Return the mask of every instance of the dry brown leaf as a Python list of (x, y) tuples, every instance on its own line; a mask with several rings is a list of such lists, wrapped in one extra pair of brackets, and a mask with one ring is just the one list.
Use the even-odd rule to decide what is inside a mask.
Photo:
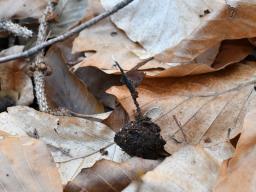
[(255, 176), (256, 160), (255, 162), (256, 156), (255, 148), (256, 140), (256, 133), (255, 129), (256, 125), (255, 120), (256, 115), (255, 104), (255, 100), (250, 104), (250, 108), (244, 120), (243, 129), (239, 140), (237, 146), (234, 156), (229, 160), (225, 161), (222, 165), (221, 173), (216, 186), (214, 190), (216, 192), (224, 192), (228, 191), (237, 192), (243, 191), (250, 192), (254, 192), (256, 189), (256, 180)]
[[(139, 69), (145, 71), (148, 76), (158, 76), (162, 77), (169, 76), (181, 76), (211, 72), (221, 69), (227, 65), (235, 63), (242, 60), (252, 52), (253, 46), (249, 44), (247, 40), (237, 40), (225, 42), (207, 50), (200, 55), (191, 62), (182, 64), (181, 66), (174, 63), (162, 63), (154, 59), (149, 61), (145, 60), (150, 56), (145, 55), (145, 51), (140, 46), (133, 43), (123, 34), (124, 33), (113, 26), (107, 19), (97, 25), (83, 31), (80, 34), (75, 40), (73, 46), (73, 53), (86, 52), (96, 52), (90, 54), (80, 63), (74, 67), (76, 69), (82, 67), (95, 66), (107, 73), (119, 73), (119, 69), (114, 66), (113, 58), (119, 62), (123, 69), (127, 71), (139, 66)], [(238, 54), (231, 54), (235, 51)]]
[[(103, 120), (102, 122), (110, 127), (115, 131), (118, 131), (128, 122), (129, 118), (126, 112), (120, 104), (116, 101), (116, 97), (110, 94), (107, 94), (105, 91), (109, 88), (115, 85), (122, 85), (121, 81), (122, 77), (118, 75), (108, 74), (107, 74), (95, 67), (90, 66), (88, 67), (83, 67), (79, 68), (75, 71), (75, 75), (86, 84), (91, 91), (96, 97), (100, 101), (106, 106), (112, 110), (113, 110), (111, 114), (106, 118), (101, 120)], [(125, 74), (131, 79), (135, 86), (139, 85), (142, 81), (144, 77), (144, 74), (137, 71), (130, 71)]]
[(74, 74), (69, 71), (65, 62), (65, 57), (63, 52), (61, 48), (57, 45), (52, 47), (47, 53), (46, 58), (46, 63), (50, 66), (53, 72), (52, 74), (46, 78), (46, 87), (47, 97), (49, 102), (53, 108), (57, 107), (61, 107), (66, 108), (74, 112), (82, 114), (93, 114), (100, 113), (104, 112), (104, 107), (94, 96), (88, 89), (86, 85), (77, 78)]
[[(129, 40), (123, 32), (115, 27), (108, 19), (107, 19), (87, 29), (83, 30), (75, 40), (73, 46), (73, 52), (82, 52), (80, 51), (89, 52), (96, 52), (96, 53), (88, 55), (89, 56), (74, 68), (90, 66), (94, 66), (99, 68), (107, 73), (120, 72), (114, 65), (113, 57), (118, 61), (124, 70), (129, 70), (136, 66), (139, 63), (144, 61), (147, 57), (146, 55), (143, 59), (143, 56), (139, 57), (137, 53), (143, 54), (144, 50), (138, 45)], [(154, 60), (148, 62), (146, 66), (141, 67), (141, 69), (162, 68), (167, 67)]]
[(143, 176), (141, 181), (134, 182), (126, 188), (123, 192), (154, 192), (158, 191), (165, 192), (202, 192), (211, 191), (218, 177), (220, 166), (220, 160), (228, 158), (232, 155), (232, 148), (230, 144), (223, 144), (224, 148), (220, 148), (219, 147), (217, 151), (221, 154), (216, 158), (216, 151), (214, 152), (214, 156), (212, 156), (212, 152), (203, 148), (199, 146), (187, 146), (181, 149), (175, 153), (171, 156), (166, 158), (162, 163), (153, 170), (148, 172)]
[[(29, 135), (30, 136), (42, 140), (47, 144), (51, 151), (54, 159), (58, 164), (59, 171), (61, 175), (62, 183), (65, 184), (76, 176), (82, 168), (86, 168), (91, 166), (98, 160), (103, 159), (109, 159), (117, 162), (121, 162), (130, 158), (127, 154), (126, 154), (116, 145), (115, 145), (113, 140), (114, 136), (114, 132), (109, 128), (103, 124), (95, 121), (70, 117), (59, 117), (39, 112), (27, 107), (13, 107), (8, 109), (8, 113), (0, 113), (0, 130), (7, 132), (12, 135), (25, 136)], [(106, 154), (101, 151), (107, 151), (107, 154)]]
[(180, 65), (176, 63), (171, 64), (171, 63), (168, 64), (169, 68), (162, 71), (156, 71), (151, 74), (147, 74), (150, 76), (163, 77), (175, 77), (191, 75), (207, 73), (216, 71), (222, 69), (231, 64), (234, 64), (244, 59), (249, 55), (253, 53), (254, 47), (249, 43), (247, 39), (240, 39), (238, 40), (226, 40), (222, 42), (219, 46), (211, 48), (201, 54), (192, 61), (188, 63), (184, 63)]
[(87, 85), (90, 90), (100, 102), (104, 104), (104, 106), (114, 109), (116, 105), (116, 98), (109, 94), (105, 93), (105, 91), (109, 88), (114, 85), (121, 85), (120, 78), (120, 76), (116, 76), (109, 74), (107, 74), (95, 67), (89, 66), (91, 67), (82, 67), (77, 69), (74, 73), (77, 77)]
[(250, 43), (248, 39), (240, 39), (238, 40), (227, 40), (222, 42), (222, 46), (220, 48), (219, 54), (217, 55), (213, 64), (212, 65), (213, 68), (219, 69), (224, 67), (227, 65), (239, 62), (243, 59), (245, 58), (253, 52), (254, 46), (250, 45)]
[[(170, 1), (172, 0), (156, 1), (151, 0), (149, 1), (136, 0), (131, 4), (110, 18), (119, 27), (126, 32), (130, 39), (141, 44), (148, 52), (154, 55), (162, 53), (158, 58), (165, 62), (189, 62), (198, 56), (203, 52), (219, 43), (223, 40), (228, 39), (239, 39), (249, 37), (254, 37), (256, 33), (253, 14), (256, 8), (256, 3), (252, 0), (246, 2), (239, 0), (233, 1), (206, 1), (202, 0)], [(101, 0), (104, 8), (108, 9), (121, 0)], [(148, 18), (152, 18), (150, 22), (146, 22)], [(249, 25), (250, 21), (253, 24)]]
[(0, 0), (0, 18), (20, 19), (31, 18), (37, 18), (41, 17), (44, 10), (46, 6), (48, 1), (46, 0), (4, 0)]
[[(187, 143), (197, 144), (201, 144), (205, 146), (212, 146), (218, 143), (221, 143), (229, 139), (233, 138), (240, 133), (244, 116), (246, 112), (249, 100), (255, 100), (254, 92), (254, 88), (256, 69), (256, 62), (249, 62), (237, 64), (221, 71), (206, 75), (200, 75), (180, 78), (152, 79), (145, 79), (140, 87), (138, 87), (139, 96), (138, 101), (142, 109), (143, 113), (152, 118), (154, 122), (160, 126), (161, 130), (161, 134), (167, 142), (165, 149), (170, 153), (172, 153), (184, 145), (186, 142), (181, 130), (185, 132)], [(108, 92), (116, 95), (124, 108), (130, 115), (134, 117), (135, 107), (127, 89), (124, 85), (123, 87), (112, 87)], [(175, 115), (181, 125), (180, 128), (174, 119)]]
[(110, 128), (105, 125), (101, 123), (73, 117), (61, 117), (51, 115), (44, 113), (39, 112), (31, 108), (27, 107), (14, 107), (8, 108), (8, 113), (0, 113), (0, 119), (1, 123), (0, 126), (0, 130), (4, 131), (9, 133), (16, 132), (15, 130), (21, 130), (28, 135), (32, 137), (38, 138), (45, 142), (51, 149), (55, 162), (63, 162), (87, 156), (99, 151), (102, 147), (103, 148), (107, 147), (113, 144), (114, 132)]
[(249, 41), (253, 46), (256, 46), (256, 38), (250, 38)]
[(55, 164), (46, 146), (41, 142), (37, 140), (27, 137), (16, 137), (4, 135), (1, 132), (0, 149), (0, 161), (1, 165), (0, 172), (0, 191), (5, 191), (12, 192), (16, 191), (29, 192), (46, 192), (62, 192), (62, 186), (58, 172)]
[(126, 162), (119, 164), (108, 160), (104, 160), (98, 161), (92, 168), (83, 169), (79, 175), (72, 181), (67, 184), (64, 190), (66, 192), (76, 192), (81, 191), (94, 192), (98, 191), (111, 192), (121, 191), (123, 189), (133, 180), (137, 180), (146, 172), (151, 170), (159, 164), (159, 161), (152, 160), (148, 160), (137, 158), (132, 158)]
[[(15, 100), (17, 105), (29, 105), (33, 102), (34, 98), (32, 81), (31, 80), (29, 76), (25, 73), (23, 69), (27, 64), (28, 63), (24, 60), (20, 59), (18, 60), (14, 60), (0, 65), (0, 92), (14, 92), (16, 93), (14, 97)], [(15, 46), (0, 52), (0, 56), (4, 56), (10, 54), (17, 53), (22, 51), (24, 47), (22, 46)]]
[[(228, 2), (215, 0), (210, 2), (202, 0), (170, 1), (172, 0), (158, 1), (148, 1), (136, 0), (128, 6), (111, 17), (112, 20), (116, 26), (126, 32), (129, 38), (135, 43), (139, 42), (145, 50), (132, 48), (131, 52), (141, 59), (152, 57), (156, 58), (145, 65), (140, 70), (147, 70), (147, 75), (159, 77), (182, 76), (216, 71), (226, 66), (240, 61), (251, 53), (251, 46), (248, 46), (245, 51), (244, 46), (240, 47), (236, 45), (226, 47), (222, 45), (220, 51), (219, 48), (223, 40), (230, 39), (234, 40), (256, 36), (256, 28), (253, 24), (254, 18), (253, 14), (255, 10), (256, 5), (254, 1), (244, 2), (240, 0), (234, 2), (226, 1)], [(97, 66), (109, 73), (113, 73), (117, 72), (108, 64), (103, 65), (98, 62), (88, 62), (84, 60), (83, 65), (92, 65)], [(121, 0), (101, 0), (104, 8), (109, 9)], [(129, 70), (129, 65), (124, 62), (123, 68)], [(213, 66), (217, 55), (217, 65)], [(123, 57), (120, 57), (120, 63), (122, 64)], [(230, 54), (230, 52), (238, 52), (238, 54)], [(224, 56), (229, 53), (228, 59)], [(149, 23), (147, 18), (151, 18)]]

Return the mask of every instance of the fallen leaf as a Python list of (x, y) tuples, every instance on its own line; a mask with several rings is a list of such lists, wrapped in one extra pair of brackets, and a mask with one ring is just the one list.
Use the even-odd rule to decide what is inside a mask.
[(83, 168), (89, 168), (93, 166), (97, 161), (104, 159), (110, 160), (119, 163), (126, 161), (131, 158), (131, 157), (115, 144), (114, 143), (108, 147), (100, 149), (99, 151), (92, 154), (83, 158), (80, 158), (65, 162), (57, 163), (59, 172), (60, 172), (62, 181), (62, 184), (65, 185), (70, 181), (74, 180), (75, 178), (80, 172)]
[[(154, 169), (148, 172), (142, 177), (141, 181), (134, 182), (127, 187), (123, 192), (153, 192), (157, 191), (166, 192), (200, 192), (211, 191), (218, 177), (221, 162), (216, 161), (215, 157), (210, 152), (199, 146), (186, 146), (175, 153), (171, 156), (166, 158), (163, 162)], [(226, 145), (225, 149), (220, 153), (224, 154), (218, 157), (222, 160), (231, 156), (232, 154), (232, 148), (230, 144), (223, 144)], [(222, 149), (218, 149), (219, 153)]]
[[(74, 72), (77, 77), (84, 82), (95, 96), (101, 102), (107, 107), (114, 111), (106, 118), (102, 120), (102, 122), (110, 127), (116, 132), (120, 130), (129, 120), (129, 118), (126, 112), (120, 104), (116, 101), (116, 97), (110, 94), (107, 94), (105, 91), (112, 86), (117, 85), (122, 85), (121, 80), (122, 79), (120, 75), (107, 74), (95, 67), (89, 66), (87, 67), (83, 67), (79, 68)], [(125, 74), (131, 79), (135, 86), (139, 85), (142, 82), (144, 75), (139, 72), (135, 71), (130, 71)]]
[(104, 160), (98, 161), (92, 168), (83, 169), (79, 175), (72, 181), (68, 183), (65, 187), (64, 191), (67, 192), (87, 191), (90, 192), (96, 191), (113, 192), (120, 191), (126, 187), (132, 180), (136, 180), (140, 178), (143, 174), (150, 170), (151, 170), (159, 164), (159, 161), (141, 159), (139, 158), (133, 158), (123, 163), (116, 163), (108, 160)]
[[(105, 125), (101, 123), (73, 117), (61, 117), (51, 115), (44, 113), (39, 112), (31, 108), (27, 107), (14, 107), (8, 108), (8, 113), (0, 113), (0, 121), (3, 122), (0, 126), (0, 130), (7, 132), (11, 132), (15, 127), (21, 129), (28, 135), (32, 137), (39, 138), (47, 144), (51, 149), (55, 162), (63, 162), (83, 157), (88, 156), (98, 151), (102, 148), (108, 147), (113, 144), (114, 132), (109, 128)], [(13, 127), (12, 129), (9, 127)]]
[(34, 191), (43, 192), (62, 192), (62, 186), (59, 175), (57, 169), (47, 148), (43, 143), (37, 140), (27, 137), (16, 137), (4, 135), (1, 132), (0, 149), (0, 160), (1, 166), (0, 171), (1, 175), (0, 182), (0, 190), (9, 192), (13, 191), (36, 192)]
[(77, 78), (74, 74), (70, 72), (65, 63), (65, 59), (62, 50), (57, 45), (52, 47), (47, 53), (46, 58), (46, 63), (50, 66), (52, 70), (52, 74), (46, 77), (46, 89), (47, 97), (48, 101), (53, 108), (57, 108), (59, 107), (66, 108), (74, 112), (82, 114), (93, 114), (100, 113), (104, 112), (104, 107), (94, 96), (88, 89), (86, 85)]
[(235, 151), (234, 156), (230, 159), (223, 162), (220, 176), (219, 177), (218, 182), (214, 190), (215, 192), (219, 192), (234, 191), (234, 192), (245, 191), (250, 192), (255, 191), (256, 181), (255, 174), (255, 169), (256, 165), (255, 160), (256, 156), (255, 149), (256, 138), (255, 125), (256, 127), (255, 120), (256, 111), (255, 108), (255, 100), (250, 104), (250, 108), (244, 120), (243, 129)]
[[(117, 145), (115, 145), (113, 140), (114, 136), (114, 132), (104, 124), (95, 121), (71, 117), (59, 117), (36, 111), (36, 110), (26, 107), (20, 107), (16, 107), (8, 108), (8, 112), (0, 113), (0, 130), (8, 133), (12, 135), (25, 136), (30, 136), (41, 140), (46, 143), (52, 153), (54, 160), (58, 165), (59, 171), (61, 175), (62, 183), (65, 184), (76, 176), (82, 168), (86, 168), (92, 166), (97, 161), (101, 159), (109, 159), (117, 162), (121, 162), (130, 158), (127, 154), (120, 149)], [(101, 152), (102, 150), (107, 152), (107, 154)]]
[[(172, 76), (182, 76), (210, 72), (218, 70), (232, 63), (243, 60), (244, 56), (231, 54), (228, 61), (223, 58), (222, 64), (211, 67), (215, 60), (215, 58), (218, 53), (218, 47), (223, 40), (233, 40), (254, 37), (256, 36), (256, 28), (253, 21), (255, 20), (253, 15), (256, 5), (254, 1), (245, 2), (240, 0), (234, 1), (216, 1), (207, 2), (203, 0), (170, 1), (172, 0), (156, 1), (153, 0), (149, 1), (135, 0), (129, 5), (110, 18), (118, 28), (124, 31), (132, 41), (140, 44), (145, 50), (143, 55), (149, 57), (155, 57), (154, 61), (161, 63), (161, 67), (165, 71), (157, 71), (153, 74), (147, 74), (150, 75), (163, 77)], [(101, 0), (103, 7), (108, 10), (121, 0)], [(152, 19), (148, 23), (148, 18)], [(143, 66), (147, 68), (147, 64)], [(155, 64), (155, 68), (159, 66)]]
[(238, 40), (227, 40), (222, 42), (222, 46), (221, 46), (219, 54), (217, 55), (215, 60), (213, 64), (212, 63), (212, 67), (218, 69), (218, 68), (222, 68), (227, 65), (239, 62), (243, 59), (245, 58), (253, 52), (254, 46), (250, 45), (250, 42), (246, 39), (240, 39)]
[[(89, 55), (82, 62), (78, 64), (75, 68), (83, 67), (92, 66), (99, 68), (107, 73), (119, 73), (119, 69), (114, 66), (113, 58), (120, 63), (121, 67), (125, 70), (129, 70), (135, 67), (140, 63), (145, 61), (149, 57), (145, 56), (138, 57), (138, 53), (142, 54), (145, 50), (138, 45), (129, 40), (123, 32), (115, 27), (108, 19), (106, 19), (91, 27), (80, 32), (79, 36), (74, 40), (73, 47), (73, 53), (80, 52), (85, 52), (85, 54), (92, 52), (96, 52)], [(149, 69), (162, 68), (167, 67), (154, 60), (147, 62), (147, 66), (142, 66), (141, 69)]]
[[(15, 60), (1, 64), (0, 67), (0, 92), (12, 92), (14, 93), (13, 98), (15, 101), (17, 105), (30, 105), (33, 101), (34, 100), (33, 87), (32, 82), (30, 78), (24, 71), (25, 66), (28, 64), (25, 60), (21, 59), (17, 59), (19, 60)], [(0, 56), (5, 56), (9, 54), (17, 53), (22, 51), (24, 47), (22, 46), (15, 46), (0, 52)]]
[[(256, 33), (255, 26), (247, 24), (254, 21), (253, 13), (256, 5), (254, 1), (245, 2), (240, 0), (233, 2), (216, 1), (207, 2), (202, 0), (184, 1), (172, 1), (168, 0), (162, 1), (149, 1), (135, 0), (134, 2), (111, 17), (112, 21), (120, 28), (126, 32), (130, 39), (141, 44), (148, 52), (154, 55), (162, 53), (157, 57), (166, 62), (174, 62), (191, 61), (201, 53), (214, 46), (219, 42), (226, 39), (238, 39), (250, 37), (255, 37)], [(101, 0), (104, 8), (108, 9), (114, 6), (114, 5), (121, 0)], [(151, 22), (146, 22), (147, 18), (152, 18)], [(234, 15), (230, 15), (232, 10), (235, 12)], [(152, 13), (154, 13), (154, 17), (152, 17)]]
[(119, 85), (123, 84), (120, 81), (120, 76), (116, 76), (109, 74), (107, 74), (95, 67), (89, 66), (87, 67), (82, 67), (77, 69), (74, 73), (79, 79), (87, 85), (90, 90), (100, 102), (104, 104), (104, 106), (114, 109), (116, 105), (116, 98), (109, 94), (105, 93), (105, 91), (109, 88), (114, 85)]
[[(160, 126), (161, 130), (161, 134), (167, 143), (165, 146), (166, 151), (172, 154), (174, 152), (185, 145), (186, 141), (192, 144), (201, 144), (204, 146), (212, 146), (216, 144), (221, 143), (233, 138), (241, 132), (242, 124), (247, 108), (248, 104), (251, 100), (255, 100), (254, 94), (254, 89), (256, 69), (256, 62), (249, 62), (234, 65), (224, 70), (206, 75), (201, 75), (179, 78), (153, 79), (145, 79), (142, 84), (137, 89), (139, 96), (138, 101), (144, 114), (152, 118), (152, 120)], [(120, 87), (112, 87), (107, 92), (116, 96), (126, 111), (134, 118), (135, 112), (135, 106), (129, 93), (126, 86)], [(180, 127), (175, 120), (174, 115), (180, 123)], [(182, 132), (186, 133), (183, 136)]]

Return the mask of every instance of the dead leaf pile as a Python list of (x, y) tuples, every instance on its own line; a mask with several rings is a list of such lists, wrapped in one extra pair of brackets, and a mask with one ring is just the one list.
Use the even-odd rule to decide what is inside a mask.
[[(31, 66), (36, 54), (6, 62), (0, 64), (0, 191), (11, 192), (17, 191), (114, 192), (209, 192), (255, 191), (256, 143), (255, 121), (256, 111), (256, 94), (255, 90), (256, 72), (255, 40), (256, 36), (256, 2), (252, 0), (211, 0), (173, 0), (153, 1), (133, 0), (130, 4), (109, 17), (60, 42), (45, 47), (41, 55), (43, 59), (40, 66), (49, 72), (44, 73), (41, 94), (50, 109), (44, 112), (39, 111), (38, 91), (35, 87), (34, 71), (39, 69)], [(36, 46), (39, 21), (48, 3), (46, 0), (0, 0), (0, 22), (4, 19), (24, 27), (33, 32), (33, 37), (26, 39), (1, 27), (0, 36), (0, 58), (22, 52)], [(169, 156), (154, 160), (132, 157), (125, 153), (114, 141), (115, 134), (131, 121), (138, 121), (134, 96), (138, 96), (137, 101), (143, 116), (148, 118), (160, 127), (160, 135), (166, 142), (164, 147)], [(111, 9), (123, 0), (53, 0), (53, 10), (47, 19), (49, 30), (46, 39), (58, 38), (86, 22)], [(117, 66), (117, 61), (128, 77), (128, 83)], [(128, 86), (135, 86), (137, 93), (131, 93)], [(135, 141), (139, 140), (140, 135), (135, 135)]]

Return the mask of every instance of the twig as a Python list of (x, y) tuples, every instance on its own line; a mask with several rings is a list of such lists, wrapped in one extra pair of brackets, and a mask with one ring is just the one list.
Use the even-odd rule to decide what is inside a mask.
[(3, 31), (7, 31), (15, 35), (16, 36), (27, 38), (32, 37), (33, 33), (33, 32), (25, 27), (24, 27), (12, 22), (11, 20), (7, 20), (3, 19), (1, 20), (0, 21), (0, 29), (5, 30)]
[(173, 117), (181, 132), (183, 136), (186, 143), (188, 143), (186, 135), (184, 132), (184, 131), (180, 123), (174, 114)]
[[(33, 63), (32, 64), (32, 68), (34, 68), (33, 78), (34, 80), (35, 88), (34, 86), (38, 105), (39, 105), (39, 110), (43, 112), (50, 112), (50, 108), (47, 101), (45, 90), (45, 74), (44, 74), (46, 67), (44, 60), (44, 50), (41, 50), (36, 56)], [(48, 25), (47, 20), (47, 16), (51, 14), (53, 9), (53, 5), (51, 1), (52, 0), (49, 0), (46, 8), (44, 12), (42, 17), (40, 18), (40, 22), (37, 39), (36, 45), (40, 45), (41, 44), (45, 41), (47, 37)], [(42, 65), (45, 66), (43, 69)]]
[(135, 86), (134, 86), (132, 81), (128, 79), (127, 75), (125, 73), (117, 61), (114, 61), (116, 66), (118, 67), (122, 75), (124, 83), (127, 87), (129, 90), (132, 97), (134, 103), (136, 107), (136, 113), (137, 111), (136, 118), (142, 119), (143, 116), (138, 102), (137, 101), (138, 96), (138, 92), (136, 91)]
[(115, 13), (129, 4), (135, 0), (123, 0), (123, 1), (114, 6), (111, 10), (105, 12), (80, 25), (81, 26), (76, 27), (65, 33), (55, 38), (49, 40), (39, 45), (37, 45), (28, 50), (21, 53), (14, 54), (0, 58), (0, 63), (6, 62), (12, 60), (14, 60), (20, 58), (28, 57), (34, 54), (48, 46), (52, 45), (53, 44), (64, 40), (78, 33), (83, 30), (92, 26), (93, 25)]

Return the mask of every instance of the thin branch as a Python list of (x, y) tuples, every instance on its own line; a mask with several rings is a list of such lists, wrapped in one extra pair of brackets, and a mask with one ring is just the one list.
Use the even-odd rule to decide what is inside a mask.
[(138, 102), (137, 100), (138, 96), (138, 92), (137, 92), (135, 87), (132, 81), (130, 80), (129, 79), (122, 68), (121, 67), (117, 61), (114, 61), (116, 66), (118, 67), (122, 75), (123, 81), (123, 82), (127, 87), (129, 90), (132, 97), (134, 103), (136, 107), (136, 113), (137, 111), (136, 118), (141, 119), (142, 119), (143, 116)]
[(11, 20), (7, 20), (3, 19), (1, 20), (0, 21), (0, 29), (5, 30), (3, 31), (7, 31), (15, 35), (16, 36), (27, 38), (32, 37), (33, 33), (33, 32), (25, 27), (24, 27), (12, 22)]
[[(45, 70), (40, 67), (42, 65), (46, 65), (44, 61), (44, 50), (42, 49), (41, 51), (37, 53), (32, 64), (32, 66), (35, 70), (33, 74), (33, 76), (35, 87), (34, 87), (38, 105), (39, 106), (39, 110), (43, 112), (49, 112), (50, 108), (47, 101), (45, 89), (45, 78), (44, 71)], [(40, 22), (37, 39), (36, 44), (36, 45), (40, 45), (41, 44), (45, 41), (47, 37), (48, 25), (47, 20), (47, 16), (51, 14), (53, 9), (53, 5), (51, 1), (52, 0), (48, 0), (48, 4), (41, 18), (40, 17)], [(46, 68), (46, 67), (47, 66), (43, 67)]]
[(123, 1), (114, 6), (111, 10), (105, 12), (80, 25), (61, 35), (55, 38), (49, 40), (39, 45), (37, 45), (21, 53), (11, 55), (3, 57), (0, 58), (0, 63), (1, 63), (13, 60), (20, 58), (28, 57), (34, 54), (48, 46), (52, 45), (53, 44), (64, 40), (74, 35), (87, 28), (88, 28), (102, 20), (110, 16), (115, 13), (121, 9), (125, 7), (129, 4), (135, 0), (123, 0)]

